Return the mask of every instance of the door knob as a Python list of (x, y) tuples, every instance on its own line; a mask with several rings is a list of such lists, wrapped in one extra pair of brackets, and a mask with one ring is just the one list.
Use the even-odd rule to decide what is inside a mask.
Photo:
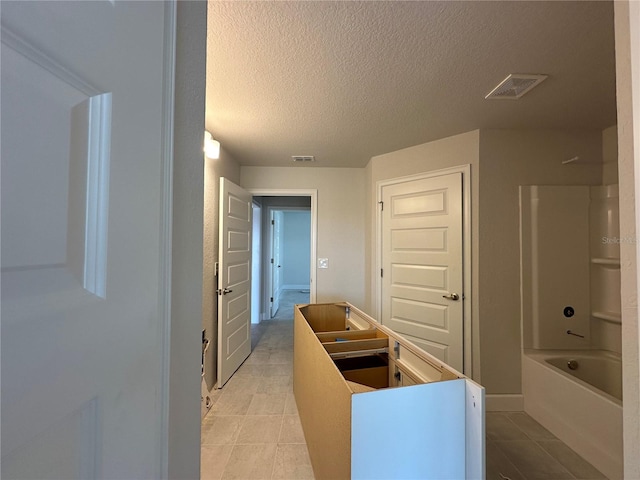
[(217, 291), (218, 295), (225, 295), (232, 292), (232, 290), (228, 288), (223, 288), (225, 289), (218, 289)]
[(453, 294), (443, 295), (443, 298), (449, 299), (455, 301), (459, 300), (460, 296), (456, 293), (451, 293)]

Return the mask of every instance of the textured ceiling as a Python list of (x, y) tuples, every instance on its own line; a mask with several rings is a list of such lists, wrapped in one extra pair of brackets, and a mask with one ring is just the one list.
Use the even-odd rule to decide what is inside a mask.
[[(208, 17), (206, 128), (241, 165), (293, 166), (291, 155), (316, 155), (314, 166), (364, 167), (373, 156), (479, 128), (604, 128), (616, 123), (613, 6), (611, 2), (515, 1), (484, 2), (388, 1), (208, 1)], [(544, 73), (550, 78), (518, 101), (483, 100), (485, 95), (510, 73)]]

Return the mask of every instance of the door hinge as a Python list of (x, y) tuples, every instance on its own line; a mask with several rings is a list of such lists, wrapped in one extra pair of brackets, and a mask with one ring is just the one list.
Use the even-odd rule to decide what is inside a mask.
[(383, 201), (379, 201), (378, 204), (380, 204), (381, 211), (383, 211), (384, 207), (384, 203)]
[(274, 300), (273, 297), (270, 297), (270, 301), (272, 304)]
[(273, 220), (271, 220), (271, 225), (275, 225), (275, 221)]
[(219, 271), (219, 263), (217, 262), (215, 262), (214, 267), (214, 276), (216, 276), (217, 278)]
[(272, 257), (270, 260), (271, 265), (272, 264), (274, 264), (274, 260)]
[(383, 269), (380, 270), (381, 278), (383, 277)]

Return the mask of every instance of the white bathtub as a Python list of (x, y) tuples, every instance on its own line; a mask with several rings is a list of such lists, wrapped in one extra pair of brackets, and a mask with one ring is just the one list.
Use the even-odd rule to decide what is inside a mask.
[[(526, 412), (598, 469), (610, 479), (618, 479), (623, 477), (622, 426), (622, 386), (620, 357), (608, 352), (592, 350), (565, 351), (553, 350), (525, 350), (522, 360), (524, 407)], [(573, 371), (566, 364), (572, 360), (576, 361), (579, 367)]]

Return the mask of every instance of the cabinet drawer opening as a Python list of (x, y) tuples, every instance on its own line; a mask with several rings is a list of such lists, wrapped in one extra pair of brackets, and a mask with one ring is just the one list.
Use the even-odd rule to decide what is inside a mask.
[(347, 322), (346, 305), (340, 304), (309, 304), (298, 308), (314, 332), (324, 332), (341, 331), (347, 329)]
[(334, 359), (334, 362), (346, 380), (377, 389), (389, 388), (389, 377), (388, 356), (386, 353), (355, 357), (341, 358)]

